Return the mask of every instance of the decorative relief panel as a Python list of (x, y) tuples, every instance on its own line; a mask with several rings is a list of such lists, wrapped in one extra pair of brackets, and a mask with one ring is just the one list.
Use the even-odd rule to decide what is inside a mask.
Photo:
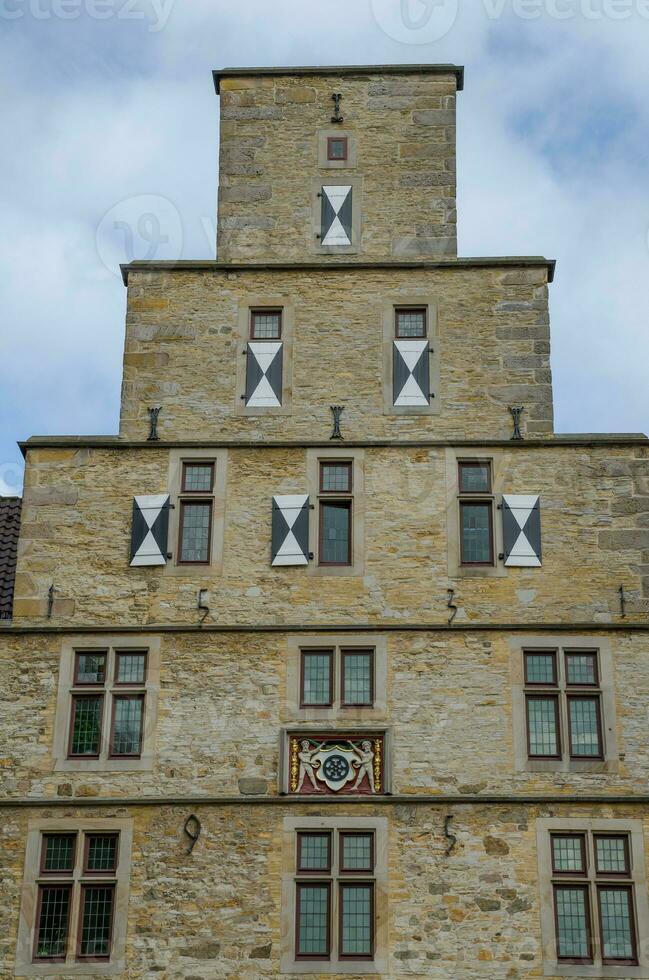
[(302, 795), (325, 794), (359, 794), (364, 795), (387, 793), (385, 756), (386, 744), (386, 733), (325, 734), (321, 733), (291, 732), (286, 735), (287, 744), (286, 749), (287, 767), (286, 792)]

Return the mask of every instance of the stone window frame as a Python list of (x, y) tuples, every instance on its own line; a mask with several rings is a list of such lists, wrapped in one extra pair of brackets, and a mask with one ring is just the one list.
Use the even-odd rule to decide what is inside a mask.
[[(388, 916), (389, 877), (388, 870), (388, 817), (332, 817), (284, 817), (282, 833), (281, 877), (280, 972), (285, 974), (352, 975), (377, 975), (389, 973)], [(331, 832), (336, 849), (341, 832), (373, 832), (375, 865), (372, 877), (374, 884), (374, 956), (372, 960), (339, 959), (337, 943), (334, 939), (338, 928), (336, 911), (338, 898), (336, 888), (332, 889), (333, 905), (330, 918), (334, 925), (329, 959), (312, 960), (295, 958), (296, 934), (296, 880), (310, 876), (297, 870), (297, 836), (299, 832)], [(349, 874), (350, 878), (357, 880), (359, 876)], [(315, 880), (319, 878), (316, 874), (311, 876)]]
[[(313, 507), (309, 515), (309, 539), (311, 551), (314, 557), (307, 566), (307, 573), (316, 576), (364, 576), (365, 564), (365, 504), (364, 449), (325, 448), (327, 449), (308, 449), (306, 456), (306, 477), (309, 500)], [(335, 461), (338, 460), (351, 461), (353, 474), (352, 479), (352, 515), (351, 519), (352, 535), (351, 544), (352, 550), (351, 565), (320, 565), (318, 552), (320, 532), (319, 517), (319, 503), (321, 496), (328, 498), (335, 495), (320, 492), (320, 462)]]
[[(147, 635), (145, 643), (140, 638), (123, 635), (90, 636), (78, 635), (64, 639), (61, 649), (59, 668), (59, 679), (53, 737), (53, 772), (90, 772), (151, 771), (154, 766), (160, 682), (161, 638)], [(111, 666), (117, 652), (147, 652), (147, 671), (145, 684), (137, 689), (144, 690), (145, 702), (141, 752), (139, 757), (111, 757), (108, 748), (108, 733), (110, 728), (113, 698), (111, 694), (114, 685)], [(99, 758), (68, 758), (68, 743), (73, 705), (72, 690), (78, 687), (74, 682), (75, 652), (98, 652), (108, 650), (106, 682), (104, 686), (102, 741)], [(115, 689), (124, 694), (125, 689), (121, 686)]]
[[(127, 931), (133, 825), (133, 819), (87, 819), (66, 817), (61, 819), (53, 818), (30, 820), (28, 824), (16, 957), (15, 975), (32, 977), (57, 976), (122, 975), (126, 968), (125, 952)], [(115, 881), (111, 956), (109, 961), (76, 960), (80, 904), (80, 887), (77, 874), (70, 877), (74, 884), (69, 916), (69, 939), (65, 962), (35, 962), (33, 958), (38, 902), (38, 885), (43, 879), (40, 867), (42, 835), (46, 833), (77, 834), (96, 833), (119, 833), (117, 868), (110, 881)], [(84, 848), (77, 846), (75, 862), (78, 866), (83, 859)]]
[[(292, 635), (287, 638), (286, 658), (286, 691), (284, 707), (284, 720), (292, 722), (323, 723), (340, 722), (372, 725), (376, 721), (384, 721), (387, 716), (387, 640), (384, 634), (368, 634), (361, 637), (357, 634), (314, 634)], [(340, 664), (343, 651), (355, 650), (374, 650), (374, 702), (372, 707), (342, 706), (340, 695)], [(328, 707), (300, 707), (300, 688), (301, 652), (310, 650), (334, 650), (333, 704)]]
[[(493, 450), (486, 452), (478, 447), (445, 449), (447, 540), (447, 558), (449, 579), (507, 577), (508, 571), (501, 558), (504, 550), (502, 521), (499, 517), (502, 504), (506, 474), (505, 460), (503, 454)], [(459, 462), (491, 462), (491, 494), (481, 494), (481, 499), (491, 499), (493, 503), (493, 533), (494, 565), (463, 565), (461, 561), (461, 542), (460, 511)]]
[[(311, 253), (321, 255), (341, 256), (361, 253), (362, 208), (363, 178), (359, 176), (341, 175), (329, 178), (322, 176), (314, 177), (311, 184), (312, 204), (312, 222)], [(352, 186), (352, 227), (351, 231), (352, 241), (350, 245), (321, 245), (322, 224), (321, 217), (322, 201), (321, 197), (323, 185), (330, 186)]]
[[(551, 635), (520, 635), (510, 639), (510, 670), (512, 694), (512, 715), (514, 750), (514, 767), (516, 772), (615, 773), (619, 771), (619, 756), (618, 752), (614, 662), (611, 642), (605, 637), (561, 634)], [(572, 759), (563, 736), (567, 729), (565, 683), (562, 684), (564, 652), (596, 652), (598, 656), (600, 705), (601, 709), (601, 732), (603, 743), (603, 758), (586, 758)], [(527, 723), (525, 697), (524, 652), (556, 652), (559, 671), (559, 685), (556, 690), (560, 695), (561, 759), (529, 759), (528, 754)]]
[[(317, 165), (320, 170), (345, 170), (357, 168), (358, 152), (358, 146), (357, 135), (353, 130), (337, 128), (328, 128), (317, 132)], [(347, 139), (347, 157), (343, 160), (328, 160), (328, 142), (329, 138)]]
[[(241, 417), (270, 416), (287, 416), (292, 414), (293, 345), (294, 340), (295, 306), (291, 297), (286, 294), (245, 294), (239, 302), (234, 340), (235, 374), (235, 400), (234, 415)], [(251, 313), (269, 309), (281, 311), (281, 336), (279, 341), (268, 341), (283, 344), (282, 355), (282, 402), (280, 406), (269, 407), (257, 406), (249, 407), (245, 404), (247, 345), (251, 338)]]
[[(170, 501), (168, 540), (172, 557), (167, 562), (163, 569), (163, 574), (173, 577), (202, 576), (208, 569), (217, 575), (222, 573), (224, 554), (225, 512), (228, 460), (228, 450), (194, 449), (188, 446), (187, 450), (173, 450), (169, 451), (168, 482)], [(212, 500), (210, 551), (210, 560), (206, 563), (180, 563), (180, 540), (181, 500), (190, 497)], [(211, 494), (185, 494), (182, 489), (183, 465), (187, 462), (205, 462), (214, 463), (214, 481)]]
[[(382, 307), (383, 367), (382, 380), (384, 415), (437, 416), (441, 414), (442, 406), (440, 387), (440, 379), (441, 375), (438, 301), (437, 296), (428, 292), (401, 290), (384, 297)], [(436, 397), (430, 398), (428, 406), (394, 406), (393, 401), (393, 364), (394, 352), (393, 345), (396, 338), (396, 310), (403, 307), (425, 308), (426, 312), (427, 338), (431, 348), (429, 367), (430, 390)]]
[[(641, 820), (627, 819), (590, 819), (550, 817), (536, 820), (537, 854), (539, 881), (543, 968), (545, 977), (581, 977), (618, 978), (628, 980), (635, 978), (649, 978), (649, 955), (641, 937), (649, 935), (649, 901), (645, 866), (644, 827)], [(557, 956), (552, 864), (551, 849), (551, 835), (556, 833), (576, 834), (623, 834), (628, 836), (631, 861), (631, 875), (634, 885), (635, 924), (638, 941), (638, 966), (604, 965), (595, 942), (595, 964), (577, 964), (561, 962)], [(591, 921), (596, 922), (593, 911), (591, 906)], [(594, 931), (597, 936), (599, 927)]]

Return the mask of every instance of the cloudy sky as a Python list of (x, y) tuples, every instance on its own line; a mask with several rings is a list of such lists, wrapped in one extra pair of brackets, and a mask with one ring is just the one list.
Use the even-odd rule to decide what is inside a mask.
[(649, 431), (647, 296), (649, 289), (649, 58), (649, 0), (333, 0), (244, 0), (240, 4), (206, 0), (0, 0), (0, 69), (3, 150), (0, 169), (0, 493), (19, 492), (22, 476), (17, 440), (36, 434), (116, 433), (126, 293), (117, 274), (117, 263), (133, 257), (213, 258), (217, 175), (218, 103), (211, 83), (210, 69), (225, 66), (415, 62), (452, 62), (466, 65), (466, 88), (459, 98), (459, 253), (466, 256), (544, 254), (559, 261), (551, 296), (557, 431)]

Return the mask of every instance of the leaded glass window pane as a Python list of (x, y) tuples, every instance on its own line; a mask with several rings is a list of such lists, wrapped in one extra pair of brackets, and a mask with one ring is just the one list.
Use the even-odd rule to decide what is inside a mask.
[(112, 871), (116, 868), (117, 846), (118, 836), (113, 834), (111, 835), (89, 835), (87, 838), (87, 855), (86, 870), (89, 872), (99, 872)]
[(253, 312), (252, 317), (252, 339), (264, 340), (265, 339), (271, 340), (272, 339), (278, 340), (281, 336), (281, 311), (264, 311), (262, 312)]
[(321, 466), (321, 490), (324, 492), (351, 492), (351, 466), (347, 463), (336, 464), (332, 463), (323, 463)]
[(571, 685), (597, 685), (597, 658), (595, 654), (566, 654), (566, 675), (567, 683)]
[(342, 854), (341, 869), (345, 871), (373, 871), (373, 839), (371, 834), (342, 834), (341, 838)]
[(103, 701), (102, 696), (95, 697), (73, 698), (73, 707), (74, 715), (70, 754), (77, 756), (98, 756), (100, 747), (101, 727), (101, 717)]
[(40, 909), (38, 923), (38, 930), (35, 951), (35, 958), (63, 958), (66, 952), (71, 891), (71, 886), (43, 886), (40, 890)]
[(579, 887), (559, 886), (555, 890), (556, 914), (558, 938), (558, 953), (560, 958), (586, 960), (590, 959), (590, 952), (587, 904), (587, 890)]
[(634, 960), (634, 948), (633, 931), (630, 900), (632, 895), (628, 888), (607, 888), (599, 888), (600, 916), (602, 932), (602, 952), (604, 960)]
[(83, 886), (83, 908), (81, 932), (80, 955), (94, 957), (108, 957), (110, 953), (110, 941), (113, 903), (113, 886)]
[(341, 956), (371, 956), (373, 943), (372, 902), (372, 885), (341, 885), (341, 927), (340, 948)]
[(343, 703), (350, 705), (372, 705), (373, 675), (373, 652), (361, 652), (355, 653), (343, 652)]
[(327, 956), (329, 951), (329, 886), (322, 884), (299, 884), (298, 889), (298, 905), (299, 919), (298, 942), (297, 950), (299, 955), (310, 956)]
[(76, 653), (76, 660), (75, 683), (80, 684), (104, 684), (106, 676), (106, 653), (93, 654), (87, 653)]
[(559, 836), (552, 835), (552, 842), (553, 866), (555, 872), (566, 873), (585, 873), (585, 842), (582, 835)]
[(606, 837), (602, 836), (595, 836), (596, 856), (596, 865), (598, 873), (619, 874), (629, 873), (628, 862), (628, 838), (619, 836)]
[(118, 684), (144, 684), (146, 673), (146, 662), (147, 658), (145, 653), (119, 653), (117, 656), (117, 675), (116, 679)]
[(189, 503), (185, 502), (182, 507), (181, 561), (193, 563), (205, 563), (209, 560), (210, 540), (211, 508), (210, 503), (204, 502)]
[(321, 535), (321, 545), (320, 562), (328, 564), (349, 564), (350, 558), (350, 505), (337, 503), (322, 503), (321, 508), (321, 518), (322, 522)]
[(555, 698), (535, 698), (527, 698), (529, 745), (529, 756), (557, 756), (559, 744), (558, 734), (557, 702)]
[(460, 492), (465, 493), (489, 493), (491, 489), (491, 465), (486, 461), (485, 463), (460, 463)]
[(551, 653), (547, 654), (525, 654), (525, 681), (529, 684), (539, 684), (556, 685), (556, 661), (555, 654)]
[(213, 464), (207, 464), (189, 463), (184, 465), (184, 471), (183, 490), (187, 492), (211, 492), (213, 484), (213, 478), (214, 468)]
[(397, 338), (424, 338), (426, 335), (426, 313), (425, 309), (402, 309), (396, 311), (397, 328), (396, 332)]
[(332, 656), (329, 651), (303, 653), (302, 667), (303, 671), (303, 686), (302, 699), (304, 705), (329, 705), (331, 701), (331, 688)]
[(298, 836), (300, 841), (299, 866), (301, 871), (327, 871), (330, 867), (330, 858), (331, 838), (329, 834), (314, 834), (302, 833)]
[(461, 508), (462, 562), (466, 564), (491, 564), (491, 504), (470, 504), (462, 503)]
[(44, 851), (42, 865), (43, 872), (50, 873), (71, 873), (73, 869), (76, 840), (76, 835), (68, 835), (48, 834), (43, 837), (43, 845)]
[(571, 751), (573, 756), (586, 757), (597, 757), (601, 755), (601, 750), (599, 730), (599, 704), (596, 698), (568, 698), (568, 704), (570, 723)]
[(142, 697), (114, 697), (114, 713), (111, 755), (139, 755), (141, 748), (141, 738), (143, 701)]

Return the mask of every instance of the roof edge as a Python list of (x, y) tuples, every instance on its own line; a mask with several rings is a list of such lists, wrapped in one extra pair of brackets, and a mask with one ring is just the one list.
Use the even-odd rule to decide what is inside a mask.
[(333, 75), (331, 76), (350, 75), (369, 75), (373, 74), (396, 75), (419, 74), (456, 75), (457, 91), (463, 91), (465, 67), (451, 64), (379, 64), (377, 65), (316, 66), (245, 67), (214, 69), (212, 75), (216, 93), (220, 95), (220, 84), (222, 79), (232, 77), (238, 78), (263, 76), (268, 77)]
[(374, 261), (296, 262), (289, 263), (275, 262), (241, 263), (212, 260), (137, 260), (121, 264), (120, 268), (124, 285), (128, 285), (128, 276), (130, 271), (165, 271), (172, 272), (195, 271), (231, 272), (260, 271), (316, 271), (366, 269), (455, 269), (500, 267), (515, 268), (546, 267), (549, 283), (553, 282), (556, 268), (556, 260), (538, 256), (491, 256), (447, 259), (413, 260), (409, 261), (395, 260)]
[[(322, 448), (330, 447), (330, 442), (322, 440), (265, 440), (257, 441), (237, 439), (209, 440), (180, 439), (176, 440), (130, 440), (115, 435), (53, 436), (42, 436), (36, 435), (17, 443), (24, 457), (30, 449), (83, 449), (138, 450), (143, 449), (158, 450), (207, 448), (212, 449), (251, 449), (264, 450)], [(385, 439), (381, 440), (345, 440), (347, 448), (397, 448), (406, 449), (460, 447), (485, 448), (504, 448), (515, 450), (599, 446), (639, 446), (646, 448), (649, 438), (645, 433), (618, 433), (606, 434), (589, 433), (585, 434), (560, 434), (543, 438), (538, 437), (515, 441), (495, 438), (416, 440)]]

